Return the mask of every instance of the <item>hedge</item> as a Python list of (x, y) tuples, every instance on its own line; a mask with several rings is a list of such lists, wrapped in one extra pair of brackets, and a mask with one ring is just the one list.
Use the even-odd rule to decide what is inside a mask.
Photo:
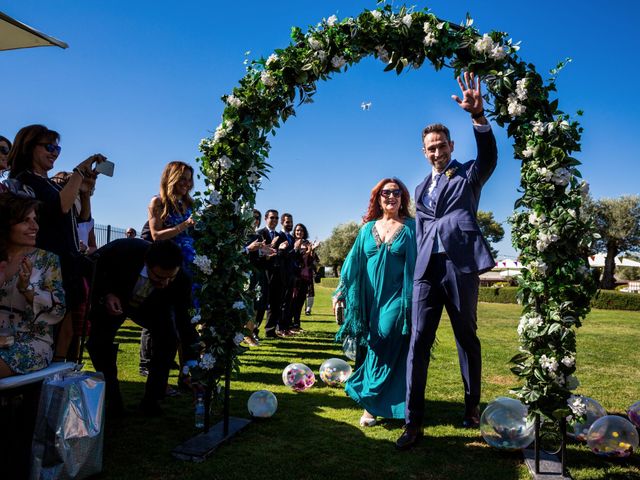
[[(593, 308), (599, 309), (620, 310), (640, 311), (640, 294), (632, 293), (620, 292), (609, 290), (600, 290), (592, 300), (591, 304)], [(512, 304), (516, 304), (517, 287), (480, 287), (479, 292), (479, 301), (483, 302)], [(338, 278), (322, 278), (321, 285), (325, 287), (335, 289), (339, 280)]]

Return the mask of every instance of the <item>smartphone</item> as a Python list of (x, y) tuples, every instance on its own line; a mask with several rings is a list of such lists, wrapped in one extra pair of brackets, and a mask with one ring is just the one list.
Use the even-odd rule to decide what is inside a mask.
[(114, 168), (115, 166), (113, 162), (106, 160), (96, 165), (95, 170), (97, 173), (112, 177), (114, 173)]

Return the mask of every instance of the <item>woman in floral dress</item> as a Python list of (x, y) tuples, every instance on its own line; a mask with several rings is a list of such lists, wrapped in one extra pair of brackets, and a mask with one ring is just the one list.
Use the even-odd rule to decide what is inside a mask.
[(8, 255), (8, 263), (5, 272), (5, 280), (0, 287), (0, 326), (5, 334), (0, 339), (0, 378), (39, 370), (48, 366), (53, 356), (54, 326), (63, 320), (65, 312), (65, 299), (59, 260), (55, 254), (35, 247), (37, 233), (39, 228), (36, 216), (37, 200), (16, 197), (9, 193), (2, 193), (0, 197), (0, 239)]

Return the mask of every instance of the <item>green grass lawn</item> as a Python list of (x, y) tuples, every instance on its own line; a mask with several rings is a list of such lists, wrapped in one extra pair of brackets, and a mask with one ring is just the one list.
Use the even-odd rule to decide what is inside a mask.
[[(278, 412), (270, 419), (253, 422), (229, 443), (221, 447), (204, 463), (181, 462), (170, 455), (172, 449), (196, 433), (191, 398), (185, 395), (164, 400), (165, 415), (160, 418), (142, 418), (133, 413), (124, 419), (108, 421), (105, 438), (104, 472), (99, 478), (128, 479), (352, 479), (527, 479), (529, 475), (519, 453), (496, 451), (487, 446), (478, 431), (468, 431), (458, 427), (461, 418), (463, 394), (454, 339), (445, 316), (438, 332), (440, 342), (430, 368), (426, 402), (426, 437), (418, 447), (408, 452), (396, 452), (393, 443), (401, 432), (402, 421), (384, 421), (372, 428), (362, 428), (357, 424), (362, 411), (342, 390), (324, 386), (320, 380), (308, 391), (296, 393), (282, 385), (281, 372), (290, 362), (303, 362), (317, 372), (324, 359), (344, 355), (333, 339), (336, 327), (330, 308), (330, 289), (316, 286), (316, 303), (313, 316), (302, 319), (306, 334), (287, 339), (266, 341), (244, 354), (241, 374), (232, 381), (231, 412), (233, 416), (248, 417), (246, 402), (253, 390), (267, 389), (276, 394), (279, 403)], [(578, 392), (596, 398), (609, 412), (623, 413), (630, 404), (640, 399), (640, 312), (601, 311), (591, 313), (578, 334), (578, 376), (582, 384)], [(479, 304), (479, 331), (483, 348), (483, 405), (498, 396), (506, 395), (515, 382), (507, 362), (517, 349), (516, 328), (520, 310), (516, 305)], [(590, 453), (586, 446), (571, 444), (569, 451), (569, 465), (574, 479), (640, 479), (640, 458), (638, 452), (627, 462), (603, 460)], [(118, 359), (125, 402), (133, 408), (143, 395), (144, 379), (138, 375), (139, 327), (128, 322), (119, 335), (120, 351)], [(219, 408), (213, 420), (219, 420)]]

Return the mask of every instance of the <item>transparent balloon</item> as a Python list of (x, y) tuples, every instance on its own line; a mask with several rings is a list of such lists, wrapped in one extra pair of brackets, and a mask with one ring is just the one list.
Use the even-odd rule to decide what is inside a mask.
[(586, 406), (587, 413), (586, 414), (586, 419), (582, 422), (576, 422), (572, 425), (570, 425), (567, 432), (568, 436), (580, 441), (586, 441), (588, 431), (592, 424), (598, 419), (606, 415), (607, 413), (605, 409), (595, 400), (589, 397), (581, 396), (583, 401)]
[(319, 372), (320, 377), (324, 383), (329, 386), (336, 387), (340, 386), (346, 382), (352, 372), (352, 367), (345, 361), (339, 358), (330, 358), (322, 363)]
[(267, 390), (260, 390), (253, 393), (248, 399), (247, 406), (249, 412), (252, 417), (261, 418), (269, 418), (277, 411), (278, 403), (276, 396), (271, 392)]
[(315, 376), (312, 370), (304, 364), (300, 363), (292, 363), (285, 368), (282, 374), (283, 383), (287, 386), (292, 388), (295, 391), (303, 391), (314, 385), (315, 381)]
[(611, 415), (606, 415), (596, 420), (591, 426), (587, 435), (587, 442), (590, 449), (597, 455), (607, 457), (617, 457), (622, 458), (630, 456), (638, 447), (639, 441), (638, 433), (634, 425), (626, 419), (622, 417)]
[(343, 343), (343, 352), (347, 358), (353, 361), (356, 359), (357, 343), (356, 339), (352, 337), (346, 337)]
[(627, 414), (629, 419), (636, 427), (640, 428), (640, 401), (638, 401), (631, 405), (627, 411)]
[(528, 412), (528, 408), (518, 400), (506, 397), (500, 397), (488, 404), (481, 416), (480, 423), (480, 430), (483, 437), (488, 444), (495, 448), (510, 450), (517, 450), (525, 448), (533, 442), (535, 434), (534, 426), (534, 422), (527, 419)]

